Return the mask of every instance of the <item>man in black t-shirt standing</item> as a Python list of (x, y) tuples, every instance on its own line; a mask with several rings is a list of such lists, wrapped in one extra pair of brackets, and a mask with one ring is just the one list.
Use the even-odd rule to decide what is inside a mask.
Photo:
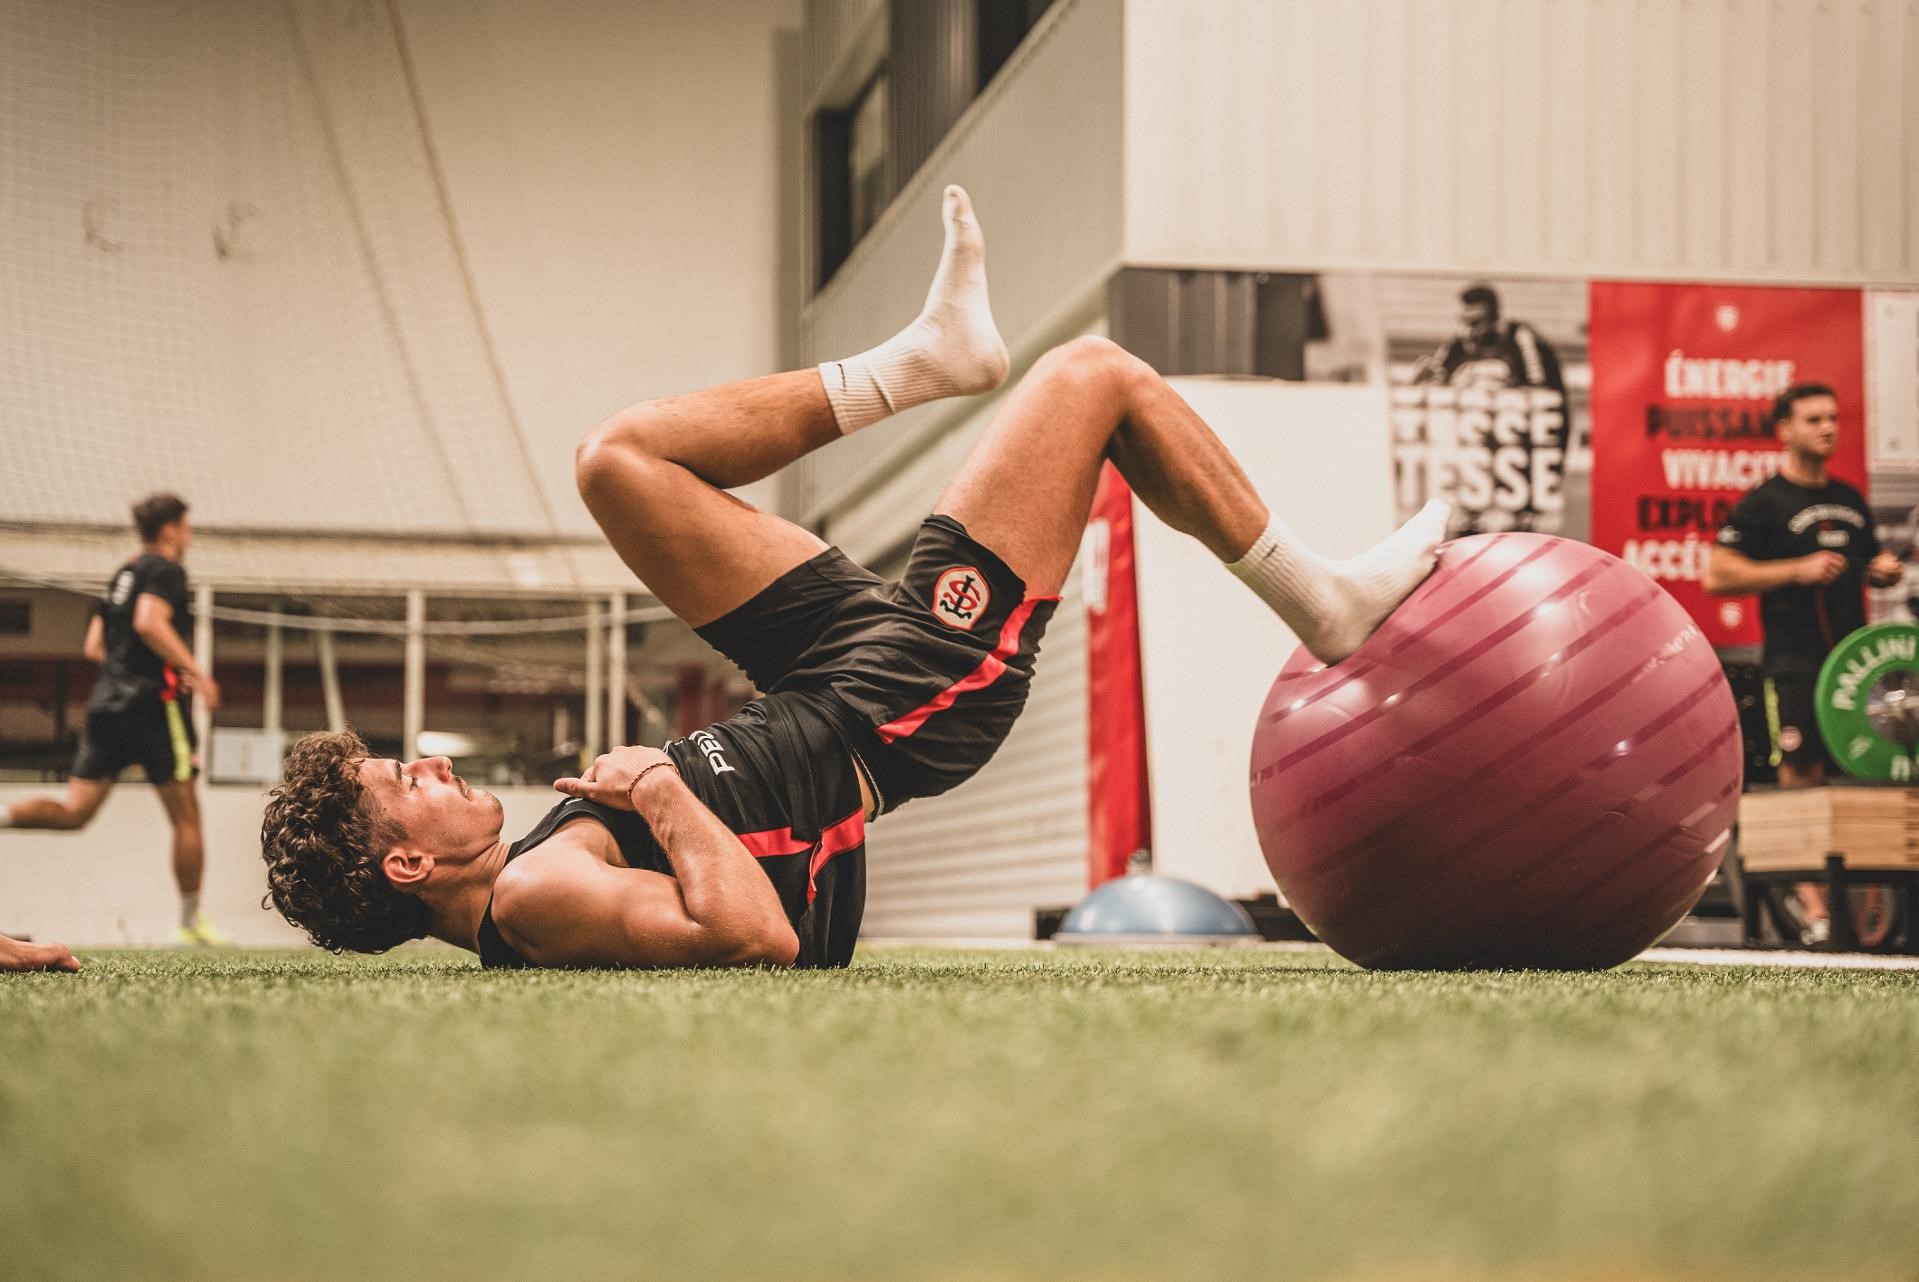
[[(1864, 587), (1897, 584), (1904, 570), (1899, 560), (1880, 548), (1870, 510), (1858, 488), (1829, 476), (1828, 463), (1837, 446), (1839, 418), (1836, 396), (1828, 386), (1803, 382), (1787, 389), (1775, 401), (1772, 421), (1785, 452), (1780, 472), (1743, 497), (1720, 532), (1705, 577), (1706, 590), (1717, 595), (1760, 595), (1768, 721), (1779, 784), (1785, 788), (1820, 786), (1824, 782), (1829, 754), (1815, 720), (1814, 687), (1819, 669), (1840, 640), (1865, 624)], [(1828, 916), (1817, 887), (1809, 883), (1801, 889), (1812, 937), (1822, 937)]]
[(84, 642), (85, 657), (101, 665), (65, 799), (37, 798), (0, 807), (0, 828), (78, 830), (88, 826), (123, 769), (138, 763), (159, 794), (173, 828), (173, 871), (182, 902), (177, 940), (191, 945), (224, 942), (198, 911), (205, 848), (196, 789), (196, 747), (189, 696), (197, 693), (210, 709), (218, 706), (218, 685), (199, 668), (184, 637), (192, 632), (189, 591), (182, 561), (192, 537), (187, 504), (175, 494), (157, 492), (134, 505), (133, 514), (142, 551), (115, 573), (97, 606)]

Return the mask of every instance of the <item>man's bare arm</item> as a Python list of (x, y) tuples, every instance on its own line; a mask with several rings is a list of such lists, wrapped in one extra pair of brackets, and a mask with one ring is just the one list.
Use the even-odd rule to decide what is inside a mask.
[(0, 934), (0, 971), (26, 971), (39, 970), (73, 972), (80, 970), (80, 964), (65, 946), (57, 943), (39, 944), (21, 941)]
[(1714, 546), (1702, 582), (1706, 592), (1717, 595), (1745, 595), (1762, 593), (1793, 585), (1815, 586), (1832, 582), (1845, 570), (1845, 558), (1836, 552), (1820, 551), (1801, 557), (1758, 562), (1725, 546)]
[(177, 671), (188, 677), (210, 710), (217, 709), (219, 701), (219, 688), (209, 674), (201, 671), (190, 649), (173, 626), (173, 607), (166, 600), (152, 593), (143, 593), (136, 598), (132, 625), (135, 632), (160, 658)]
[[(563, 791), (641, 814), (675, 867), (675, 877), (610, 866), (600, 854), (574, 849), (567, 829), (508, 867), (495, 884), (494, 919), (509, 942), (538, 964), (651, 966), (793, 964), (799, 944), (774, 888), (740, 840), (687, 789), (664, 754), (653, 749), (629, 748), (602, 757), (584, 777), (555, 784)], [(569, 825), (593, 843), (612, 840), (595, 825)]]
[(1872, 558), (1865, 571), (1867, 581), (1874, 587), (1891, 587), (1901, 582), (1905, 575), (1905, 562), (1889, 552), (1881, 551)]
[(106, 659), (103, 619), (96, 613), (90, 620), (83, 644), (83, 656), (89, 661), (96, 664), (103, 664)]

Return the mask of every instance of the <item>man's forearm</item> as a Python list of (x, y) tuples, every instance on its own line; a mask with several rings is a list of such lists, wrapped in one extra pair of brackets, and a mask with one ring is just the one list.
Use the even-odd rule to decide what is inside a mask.
[(632, 795), (638, 813), (647, 822), (671, 863), (689, 917), (703, 928), (728, 939), (759, 939), (791, 930), (776, 890), (745, 846), (669, 769), (658, 769), (639, 782)]
[(142, 629), (136, 629), (140, 637), (154, 653), (177, 671), (192, 676), (202, 676), (191, 652), (170, 622), (155, 622)]
[(1706, 574), (1704, 586), (1711, 595), (1747, 595), (1767, 592), (1791, 585), (1796, 581), (1797, 563), (1791, 560), (1761, 562), (1726, 552), (1722, 548), (1713, 558)]

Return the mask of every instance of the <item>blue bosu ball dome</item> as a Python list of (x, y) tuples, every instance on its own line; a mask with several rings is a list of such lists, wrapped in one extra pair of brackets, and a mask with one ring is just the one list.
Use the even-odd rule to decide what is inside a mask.
[(1130, 939), (1182, 942), (1258, 940), (1258, 932), (1250, 918), (1239, 906), (1197, 884), (1169, 876), (1140, 873), (1117, 878), (1093, 890), (1067, 914), (1054, 938), (1061, 942), (1113, 942)]

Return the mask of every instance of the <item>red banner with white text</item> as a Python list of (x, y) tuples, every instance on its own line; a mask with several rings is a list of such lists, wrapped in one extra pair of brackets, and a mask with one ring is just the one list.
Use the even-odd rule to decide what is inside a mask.
[(1133, 854), (1150, 848), (1150, 799), (1148, 789), (1144, 707), (1133, 530), (1133, 493), (1114, 467), (1109, 463), (1103, 469), (1084, 540), (1083, 579), (1087, 611), (1088, 655), (1088, 721), (1089, 887), (1095, 887), (1125, 874)]
[(1761, 638), (1755, 599), (1708, 597), (1700, 581), (1718, 529), (1741, 496), (1776, 473), (1783, 457), (1769, 417), (1773, 397), (1795, 382), (1822, 382), (1837, 393), (1842, 429), (1830, 472), (1867, 492), (1862, 303), (1859, 291), (1593, 281), (1590, 293), (1592, 488), (1592, 542), (1645, 570), (1682, 603), (1715, 647), (1757, 644)]

